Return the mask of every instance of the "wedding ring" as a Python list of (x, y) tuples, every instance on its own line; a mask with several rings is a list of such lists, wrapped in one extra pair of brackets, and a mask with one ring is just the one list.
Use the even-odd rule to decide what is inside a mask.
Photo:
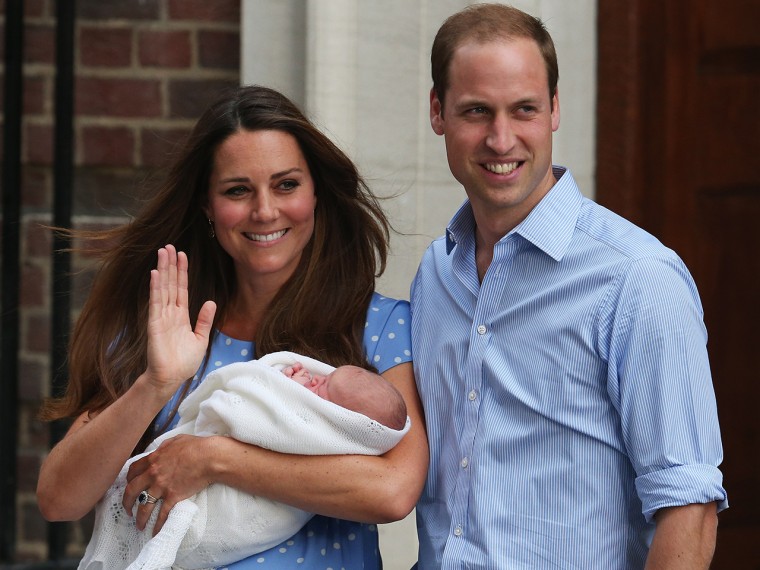
[(150, 494), (147, 490), (143, 490), (139, 495), (137, 500), (140, 505), (151, 504), (156, 503), (158, 499)]

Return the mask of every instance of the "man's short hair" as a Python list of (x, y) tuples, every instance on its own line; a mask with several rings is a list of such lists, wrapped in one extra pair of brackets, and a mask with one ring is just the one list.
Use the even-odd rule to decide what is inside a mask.
[(442, 106), (449, 84), (450, 64), (456, 49), (466, 42), (486, 43), (496, 40), (512, 40), (518, 38), (531, 39), (537, 43), (546, 66), (550, 101), (556, 93), (559, 74), (556, 52), (553, 41), (544, 24), (540, 19), (508, 5), (491, 3), (471, 5), (447, 18), (437, 33), (431, 51), (431, 65), (433, 88)]

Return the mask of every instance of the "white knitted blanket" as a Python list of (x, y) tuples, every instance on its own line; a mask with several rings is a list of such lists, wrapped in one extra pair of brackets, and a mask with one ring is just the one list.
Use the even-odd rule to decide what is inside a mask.
[(215, 483), (192, 497), (176, 504), (160, 532), (151, 537), (158, 509), (154, 511), (144, 532), (140, 532), (121, 504), (129, 464), (158, 447), (162, 441), (183, 433), (203, 436), (224, 435), (279, 452), (301, 454), (355, 454), (380, 455), (395, 446), (410, 428), (409, 418), (403, 430), (395, 431), (363, 415), (326, 401), (282, 374), (279, 370), (299, 360), (312, 373), (329, 374), (333, 367), (307, 357), (280, 351), (254, 361), (231, 364), (210, 373), (197, 389), (179, 407), (180, 420), (176, 428), (157, 438), (145, 453), (129, 460), (109, 490), (97, 505), (94, 532), (79, 566), (79, 570), (132, 570), (207, 569), (234, 562), (277, 545), (297, 532), (314, 514)]

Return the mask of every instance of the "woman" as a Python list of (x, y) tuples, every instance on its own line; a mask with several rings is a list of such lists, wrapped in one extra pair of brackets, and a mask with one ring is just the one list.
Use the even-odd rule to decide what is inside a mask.
[[(282, 455), (226, 438), (179, 436), (131, 466), (123, 504), (130, 510), (142, 492), (163, 500), (156, 525), (156, 533), (174, 504), (216, 482), (319, 514), (284, 544), (228, 567), (380, 568), (375, 523), (399, 520), (411, 511), (423, 487), (427, 466), (427, 444), (410, 361), (408, 304), (378, 296), (374, 291), (375, 276), (385, 268), (388, 222), (351, 162), (282, 95), (267, 88), (244, 86), (221, 98), (199, 120), (183, 152), (160, 191), (147, 202), (141, 214), (125, 228), (87, 237), (100, 239), (105, 260), (74, 331), (70, 356), (70, 384), (64, 398), (45, 407), (45, 418), (76, 417), (66, 437), (53, 449), (41, 468), (37, 495), (43, 515), (50, 520), (75, 520), (90, 511), (112, 483), (126, 459), (145, 448), (146, 443), (175, 424), (178, 404), (215, 367), (281, 350), (297, 352), (336, 366), (348, 364), (375, 368), (403, 394), (413, 426), (399, 445), (381, 457)], [(137, 528), (143, 528), (156, 504), (147, 502), (137, 507)]]

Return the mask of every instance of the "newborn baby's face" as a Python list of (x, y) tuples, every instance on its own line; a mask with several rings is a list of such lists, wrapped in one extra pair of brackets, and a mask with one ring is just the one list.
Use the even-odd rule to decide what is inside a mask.
[(327, 376), (323, 376), (315, 374), (313, 375), (299, 363), (296, 363), (292, 366), (281, 370), (285, 375), (324, 399), (330, 400), (329, 393), (329, 386), (331, 383), (331, 378), (335, 372)]
[(326, 376), (316, 374), (312, 375), (298, 363), (291, 367), (284, 369), (283, 373), (320, 397), (343, 406), (352, 389), (352, 380), (356, 375), (366, 373), (363, 369), (353, 366), (341, 366)]
[(336, 371), (326, 376), (316, 375), (312, 376), (309, 382), (305, 383), (304, 386), (311, 391), (325, 400), (332, 401), (330, 396), (331, 392), (331, 387), (333, 382), (333, 378), (336, 373)]
[(324, 399), (335, 403), (344, 407), (348, 407), (348, 402), (351, 401), (352, 391), (356, 389), (355, 381), (358, 375), (365, 374), (364, 370), (358, 367), (349, 365), (345, 365), (335, 369), (333, 372), (326, 376), (313, 375), (311, 383), (305, 386)]

